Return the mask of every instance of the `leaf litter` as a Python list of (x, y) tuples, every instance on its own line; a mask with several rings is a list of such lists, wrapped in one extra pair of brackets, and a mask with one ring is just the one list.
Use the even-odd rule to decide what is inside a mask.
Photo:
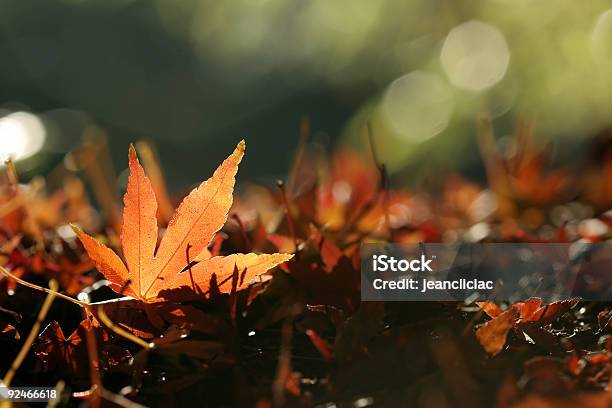
[[(246, 149), (242, 141), (210, 178), (185, 196), (175, 210), (163, 176), (163, 169), (149, 144), (137, 143), (147, 171), (140, 164), (135, 146), (128, 153), (129, 176), (121, 215), (108, 181), (97, 172), (91, 158), (106, 142), (86, 143), (75, 153), (81, 167), (69, 170), (58, 185), (36, 181), (21, 185), (14, 165), (7, 165), (0, 191), (0, 322), (1, 368), (7, 372), (35, 321), (46, 294), (39, 291), (57, 279), (61, 296), (55, 300), (28, 354), (16, 372), (13, 385), (63, 386), (63, 405), (73, 406), (84, 400), (95, 407), (101, 400), (121, 405), (184, 405), (203, 400), (207, 405), (300, 406), (495, 406), (499, 407), (604, 406), (611, 405), (612, 311), (610, 304), (569, 299), (548, 304), (534, 298), (511, 304), (500, 302), (459, 303), (453, 302), (388, 303), (359, 301), (359, 244), (367, 242), (437, 242), (462, 239), (490, 242), (604, 242), (611, 239), (610, 196), (596, 193), (612, 184), (607, 162), (589, 163), (587, 170), (574, 167), (551, 169), (549, 149), (535, 149), (530, 125), (518, 126), (519, 149), (510, 159), (495, 150), (490, 122), (481, 121), (479, 141), (489, 183), (483, 187), (454, 173), (422, 186), (394, 188), (370, 138), (371, 153), (340, 149), (332, 154), (307, 141), (307, 121), (285, 185), (267, 186), (246, 183), (234, 197), (235, 176)], [(575, 218), (563, 220), (551, 229), (547, 221), (561, 205)], [(84, 184), (102, 196), (100, 213), (91, 205)], [(588, 184), (573, 176), (580, 170), (596, 175)], [(478, 235), (475, 227), (487, 224)]]

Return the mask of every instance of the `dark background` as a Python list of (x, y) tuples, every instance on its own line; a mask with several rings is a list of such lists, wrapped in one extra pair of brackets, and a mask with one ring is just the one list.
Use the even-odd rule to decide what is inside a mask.
[(536, 120), (539, 140), (556, 140), (559, 161), (583, 155), (584, 140), (610, 124), (610, 82), (605, 69), (609, 56), (605, 46), (612, 43), (612, 24), (604, 17), (608, 4), (596, 1), (580, 5), (570, 2), (466, 2), (459, 5), (451, 1), (312, 2), (248, 1), (60, 1), (42, 1), (4, 1), (0, 6), (0, 107), (3, 115), (25, 110), (41, 117), (48, 133), (42, 153), (20, 164), (22, 174), (43, 173), (79, 144), (85, 127), (96, 125), (106, 131), (118, 173), (125, 167), (128, 142), (145, 138), (155, 142), (171, 186), (181, 186), (204, 179), (242, 138), (247, 140), (248, 152), (240, 177), (268, 181), (285, 175), (298, 139), (300, 119), (306, 114), (310, 119), (313, 139), (329, 147), (347, 143), (363, 148), (362, 128), (393, 80), (415, 70), (432, 73), (448, 83), (439, 56), (446, 35), (455, 26), (476, 19), (499, 28), (508, 43), (511, 58), (503, 80), (486, 90), (472, 91), (450, 86), (455, 104), (450, 122), (440, 133), (424, 141), (396, 138), (374, 119), (377, 142), (392, 172), (402, 177), (455, 167), (479, 179), (483, 174), (474, 140), (474, 118), (483, 112), (492, 113), (500, 136), (510, 134), (518, 117)]

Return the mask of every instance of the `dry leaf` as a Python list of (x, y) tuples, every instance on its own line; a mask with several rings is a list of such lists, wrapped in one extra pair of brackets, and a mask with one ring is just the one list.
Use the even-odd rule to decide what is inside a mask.
[[(534, 341), (550, 350), (558, 350), (558, 343), (555, 336), (544, 327), (560, 317), (576, 305), (577, 299), (564, 300), (542, 305), (542, 300), (538, 298), (531, 298), (523, 302), (514, 303), (507, 311), (503, 312), (500, 307), (491, 302), (477, 302), (478, 306), (493, 319), (477, 330), (476, 335), (484, 349), (492, 355), (499, 353), (505, 344), (508, 331), (512, 328), (522, 331), (531, 337)], [(510, 316), (514, 316), (513, 321), (509, 323)]]
[[(129, 158), (130, 174), (124, 200), (123, 221), (121, 231), (121, 243), (126, 265), (112, 250), (75, 227), (76, 233), (98, 268), (111, 283), (111, 288), (118, 293), (130, 296), (145, 302), (155, 302), (163, 299), (185, 300), (208, 291), (212, 280), (220, 287), (227, 290), (234, 268), (238, 268), (241, 275), (240, 284), (241, 288), (256, 276), (291, 258), (290, 254), (233, 254), (226, 257), (211, 257), (207, 247), (214, 236), (224, 224), (231, 206), (236, 173), (246, 147), (243, 140), (211, 177), (188, 195), (177, 209), (156, 252), (157, 234), (157, 224), (156, 220), (157, 202), (150, 182), (139, 162), (134, 147), (130, 148)], [(191, 291), (177, 290), (184, 287), (191, 288)]]
[(493, 356), (497, 354), (504, 348), (509, 330), (514, 326), (517, 316), (517, 309), (511, 308), (486, 323), (476, 331), (476, 336), (485, 351)]

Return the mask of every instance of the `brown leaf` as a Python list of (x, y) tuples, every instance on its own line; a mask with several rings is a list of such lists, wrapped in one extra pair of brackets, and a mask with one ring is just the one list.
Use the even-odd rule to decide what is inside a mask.
[(531, 298), (523, 302), (518, 302), (513, 305), (519, 312), (519, 316), (521, 321), (525, 321), (531, 319), (535, 312), (540, 308), (542, 304), (542, 300), (538, 298)]
[(492, 302), (476, 302), (477, 305), (490, 317), (494, 318), (498, 316), (503, 313), (503, 309), (502, 309), (496, 304)]
[(549, 324), (563, 315), (576, 305), (578, 301), (577, 299), (569, 299), (567, 300), (559, 301), (539, 307), (532, 313), (530, 315), (525, 317), (521, 316), (523, 322), (530, 323), (537, 322), (541, 326)]
[(476, 331), (476, 336), (485, 351), (493, 356), (502, 351), (506, 343), (508, 333), (515, 323), (518, 313), (516, 309), (511, 308), (486, 323)]

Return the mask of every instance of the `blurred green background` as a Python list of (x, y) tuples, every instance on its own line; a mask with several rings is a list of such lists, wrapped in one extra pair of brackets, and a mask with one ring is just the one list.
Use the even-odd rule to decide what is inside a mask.
[(204, 1), (190, 0), (78, 0), (4, 1), (0, 5), (0, 156), (17, 158), (25, 174), (41, 172), (79, 145), (85, 128), (93, 125), (106, 129), (117, 169), (124, 169), (128, 142), (145, 138), (154, 141), (171, 184), (182, 186), (205, 178), (240, 139), (247, 138), (248, 152), (241, 178), (265, 180), (284, 176), (298, 139), (300, 118), (309, 115), (313, 140), (329, 146), (346, 143), (363, 146), (365, 120), (371, 121), (381, 157), (397, 175), (452, 166), (473, 174), (482, 174), (474, 141), (475, 118), (484, 112), (492, 115), (499, 136), (511, 133), (517, 117), (535, 120), (537, 139), (558, 141), (559, 158), (571, 161), (586, 151), (585, 140), (612, 124), (612, 1), (579, 2), (568, 0), (498, 0), (476, 1), (430, 0), (319, 0), (297, 1), (263, 0)]

